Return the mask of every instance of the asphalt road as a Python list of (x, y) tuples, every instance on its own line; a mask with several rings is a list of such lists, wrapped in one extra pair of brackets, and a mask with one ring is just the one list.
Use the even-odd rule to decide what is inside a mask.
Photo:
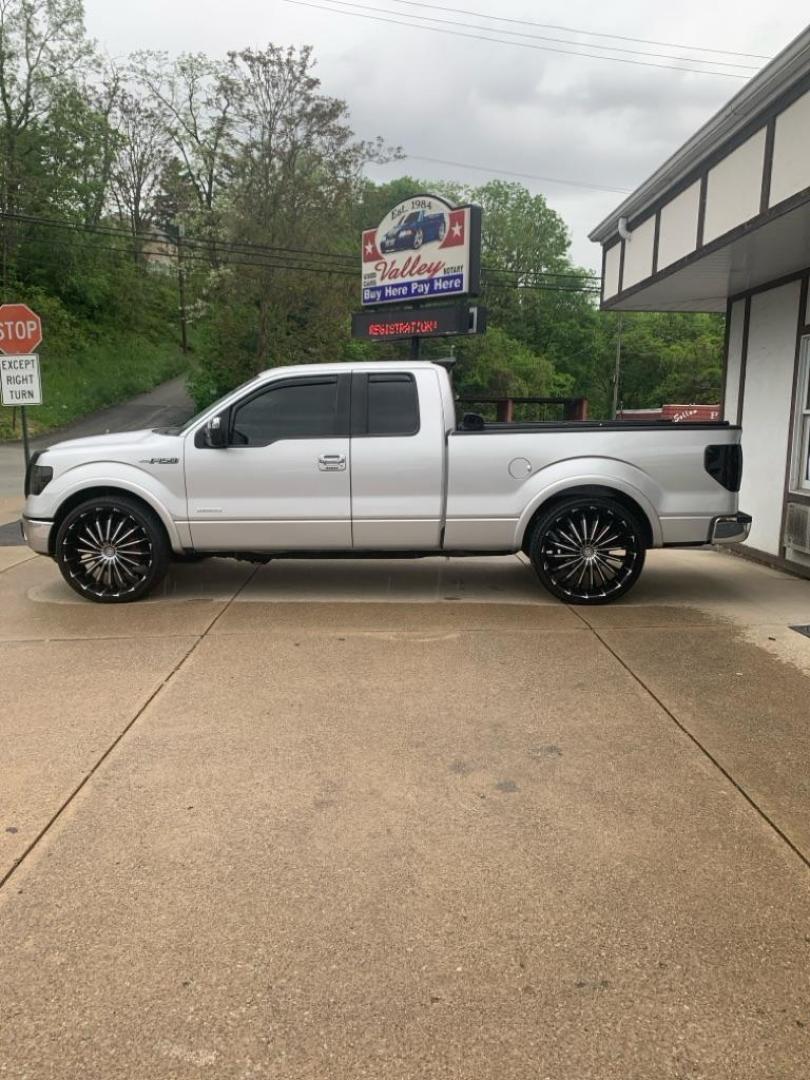
[[(193, 405), (187, 393), (184, 376), (165, 383), (151, 391), (124, 402), (96, 412), (64, 428), (32, 440), (32, 448), (42, 448), (61, 440), (118, 431), (124, 431), (172, 425), (182, 422), (193, 413)], [(24, 474), (22, 443), (11, 443), (0, 443), (0, 499), (21, 494)]]

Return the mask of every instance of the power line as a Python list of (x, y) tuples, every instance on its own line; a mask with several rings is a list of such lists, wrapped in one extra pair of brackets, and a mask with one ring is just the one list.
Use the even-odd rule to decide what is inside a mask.
[[(148, 243), (174, 243), (173, 238), (165, 232), (155, 231), (146, 231), (134, 236), (130, 230), (101, 225), (85, 225), (27, 214), (5, 212), (0, 214), (0, 218), (19, 221), (23, 223), (120, 237), (124, 239), (142, 241)], [(238, 245), (264, 251), (277, 253), (294, 258), (301, 256), (314, 256), (327, 259), (335, 259), (356, 262), (355, 256), (309, 249), (290, 248), (282, 246), (245, 242)], [(233, 242), (209, 238), (182, 237), (183, 247), (192, 246), (217, 250), (231, 246)]]
[[(221, 260), (221, 265), (285, 270), (312, 273), (330, 274), (346, 277), (354, 277), (357, 275), (351, 271), (331, 267), (306, 265), (298, 263), (285, 263), (281, 261), (253, 260), (226, 258)], [(92, 251), (102, 251), (132, 260), (133, 254), (131, 249), (97, 243), (93, 245)], [(176, 264), (178, 258), (174, 252), (151, 251), (142, 253), (148, 259), (168, 259)], [(186, 252), (183, 256), (183, 262), (210, 265), (209, 260), (202, 255)], [(71, 243), (66, 239), (48, 242), (56, 246), (67, 247)]]
[(412, 160), (484, 172), (494, 174), (532, 180), (547, 183), (553, 183), (618, 194), (630, 194), (633, 189), (628, 189), (598, 185), (580, 181), (550, 177), (465, 163), (412, 154), (404, 154), (403, 159)]
[[(511, 41), (466, 32), (422, 25), (412, 22), (354, 11), (345, 11), (335, 7), (329, 7), (306, 0), (282, 0), (286, 3), (336, 14), (349, 16), (457, 37), (506, 45), (539, 51), (576, 56), (597, 60), (610, 61), (632, 65), (650, 67), (665, 70), (711, 75), (744, 80), (748, 80), (750, 76), (728, 72), (712, 71), (705, 69), (667, 65), (621, 57), (601, 56), (594, 54), (539, 45), (517, 40)], [(467, 25), (459, 23), (454, 25), (462, 26)]]
[(749, 53), (717, 48), (712, 48), (646, 39), (630, 36), (585, 30), (558, 25), (501, 16), (494, 16), (463, 9), (447, 7), (442, 5), (424, 3), (417, 0), (390, 0), (392, 2), (410, 7), (417, 7), (466, 15), (494, 21), (577, 34), (585, 36), (597, 37), (668, 48), (676, 48), (694, 52), (702, 52), (770, 61), (772, 57), (766, 55)]
[[(275, 248), (250, 245), (251, 250), (245, 251), (240, 244), (220, 241), (215, 244), (218, 264), (283, 269), (351, 277), (356, 277), (356, 270), (308, 259), (302, 256), (277, 254)], [(542, 288), (563, 291), (585, 291), (598, 290), (600, 276), (586, 273), (539, 270), (535, 268), (486, 267), (482, 268), (488, 286), (496, 288)], [(134, 238), (130, 232), (105, 226), (87, 226), (29, 215), (6, 213), (0, 213), (0, 218), (11, 218), (33, 227), (54, 228), (92, 236), (120, 238), (130, 244), (136, 239), (143, 240), (147, 245), (154, 242), (142, 237)], [(186, 246), (192, 239), (184, 238), (183, 262), (199, 265), (211, 266), (211, 258), (200, 250)], [(133, 249), (96, 244), (93, 250), (102, 250), (132, 258)], [(149, 251), (140, 252), (149, 258), (178, 260), (177, 251)], [(355, 257), (336, 255), (341, 261), (355, 264)], [(241, 259), (226, 256), (249, 256)], [(151, 234), (165, 240), (162, 234)], [(322, 253), (312, 252), (317, 258)], [(510, 278), (505, 281), (496, 278)]]
[[(545, 282), (537, 278), (532, 281), (531, 274), (520, 274), (523, 280), (512, 282), (487, 280), (490, 273), (501, 273), (518, 274), (516, 271), (490, 271), (485, 272), (484, 287), (497, 290), (516, 290), (593, 295), (599, 293), (599, 288), (574, 275), (561, 275), (584, 282), (579, 286), (554, 279)], [(227, 253), (220, 261), (222, 266), (275, 270), (291, 272), (324, 274), (347, 278), (356, 278), (356, 271), (334, 267), (285, 262), (278, 260), (271, 261), (257, 257), (252, 259), (236, 258)], [(130, 261), (133, 255), (132, 250), (107, 244), (94, 243), (92, 250), (105, 252)], [(183, 262), (208, 266), (210, 261), (202, 254), (185, 252)], [(176, 264), (177, 258), (176, 253), (154, 251), (144, 253), (148, 259), (168, 259)], [(93, 230), (71, 225), (71, 231), (93, 235)], [(52, 246), (69, 247), (69, 240), (48, 241)]]
[[(255, 243), (183, 237), (184, 260), (210, 264), (210, 257), (200, 254), (200, 250), (213, 250), (217, 256), (230, 253), (243, 255), (260, 254), (287, 262), (292, 269), (297, 264), (312, 263), (306, 256), (313, 256), (315, 260), (330, 259), (354, 267), (341, 272), (349, 276), (355, 276), (356, 256), (305, 249), (293, 249)], [(167, 242), (166, 235), (158, 232), (142, 233), (136, 237), (128, 230), (102, 225), (88, 225), (20, 213), (5, 212), (0, 214), (0, 219), (12, 219), (31, 226), (57, 229), (106, 237), (120, 238), (130, 243), (137, 241), (145, 243)], [(553, 281), (563, 279), (601, 281), (599, 275), (539, 270), (532, 268), (504, 268), (483, 266), (483, 270), (489, 274), (516, 275), (522, 277), (547, 278)], [(149, 256), (176, 259), (176, 252), (159, 252), (151, 251)]]
[[(563, 38), (556, 38), (498, 27), (484, 26), (418, 14), (402, 13), (410, 18), (452, 26), (458, 26), (488, 32), (492, 31), (512, 37), (526, 38), (558, 45), (568, 45), (584, 48), (645, 57), (652, 59), (674, 60), (679, 62), (707, 64), (713, 67), (744, 68), (752, 73), (758, 70), (758, 66), (738, 61), (703, 60), (696, 57), (656, 53), (612, 45), (594, 44)], [(359, 8), (361, 10), (393, 15), (398, 15), (398, 12), (359, 3), (354, 0), (325, 0), (331, 5)], [(493, 20), (493, 16), (480, 16), (476, 13), (456, 11), (457, 14), (467, 14)], [(431, 5), (410, 3), (408, 5), (431, 9)], [(455, 9), (439, 8), (438, 10), (455, 11)], [(509, 22), (513, 21), (504, 19), (497, 21)], [(405, 0), (395, 0), (395, 2), (405, 2)], [(617, 57), (608, 57), (612, 59), (620, 59)]]

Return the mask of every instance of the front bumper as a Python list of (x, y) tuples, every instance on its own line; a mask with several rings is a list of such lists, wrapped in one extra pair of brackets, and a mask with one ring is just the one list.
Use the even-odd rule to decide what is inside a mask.
[(53, 521), (31, 519), (23, 516), (21, 522), (21, 529), (24, 540), (32, 550), (39, 554), (50, 555), (49, 544)]
[(716, 517), (712, 520), (709, 535), (709, 542), (713, 544), (728, 544), (744, 542), (748, 538), (752, 522), (752, 517), (744, 513), (738, 513), (733, 515), (724, 515)]

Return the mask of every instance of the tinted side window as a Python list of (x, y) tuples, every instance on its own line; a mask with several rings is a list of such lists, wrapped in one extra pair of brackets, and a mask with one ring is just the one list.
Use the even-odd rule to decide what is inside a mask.
[(293, 383), (273, 388), (253, 398), (235, 409), (233, 424), (233, 440), (236, 445), (263, 446), (280, 439), (330, 437), (335, 435), (337, 430), (337, 378), (315, 382)]
[(368, 378), (367, 401), (368, 435), (413, 435), (419, 431), (419, 410), (416, 383), (412, 376), (404, 374), (370, 374)]

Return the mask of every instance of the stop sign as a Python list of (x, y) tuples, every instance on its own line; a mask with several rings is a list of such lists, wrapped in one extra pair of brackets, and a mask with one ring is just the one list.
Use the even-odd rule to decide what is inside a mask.
[(13, 303), (0, 305), (0, 353), (21, 355), (33, 353), (42, 341), (42, 330), (40, 317), (26, 305)]

